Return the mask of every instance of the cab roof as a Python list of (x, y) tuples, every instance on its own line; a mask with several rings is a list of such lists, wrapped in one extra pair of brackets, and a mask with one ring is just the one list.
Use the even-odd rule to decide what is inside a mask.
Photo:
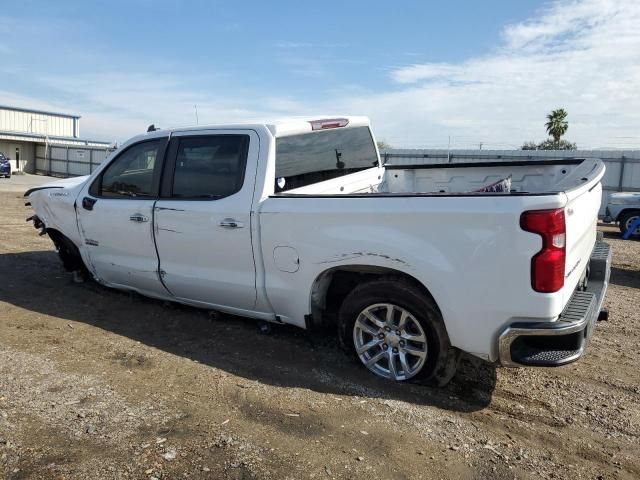
[(253, 129), (266, 128), (275, 137), (280, 137), (311, 132), (315, 130), (322, 130), (334, 128), (350, 128), (370, 125), (369, 117), (361, 116), (329, 115), (318, 115), (320, 116), (298, 117), (294, 117), (261, 121), (255, 121), (232, 123), (189, 126), (166, 129), (159, 129), (148, 133), (151, 134), (171, 133), (176, 132), (217, 130), (248, 129)]

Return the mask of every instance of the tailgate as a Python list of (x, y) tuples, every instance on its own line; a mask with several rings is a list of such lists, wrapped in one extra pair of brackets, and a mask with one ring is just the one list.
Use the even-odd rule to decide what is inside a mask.
[(580, 280), (586, 268), (596, 241), (598, 213), (600, 208), (602, 193), (600, 178), (596, 178), (580, 188), (566, 192), (568, 202), (565, 208), (566, 238), (565, 284), (563, 289), (564, 303), (568, 302), (576, 286)]

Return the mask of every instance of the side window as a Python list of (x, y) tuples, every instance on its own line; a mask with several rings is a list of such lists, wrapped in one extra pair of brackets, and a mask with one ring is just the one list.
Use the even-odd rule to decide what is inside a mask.
[(243, 184), (249, 139), (248, 135), (211, 135), (195, 137), (180, 137), (178, 141), (172, 187), (171, 197), (175, 198), (194, 199), (199, 198), (217, 199), (232, 195), (240, 190)]
[(148, 141), (133, 145), (117, 157), (101, 174), (91, 187), (91, 193), (97, 196), (113, 198), (147, 197), (156, 195), (156, 179), (160, 171), (162, 160), (161, 156), (167, 139), (157, 139), (159, 140)]

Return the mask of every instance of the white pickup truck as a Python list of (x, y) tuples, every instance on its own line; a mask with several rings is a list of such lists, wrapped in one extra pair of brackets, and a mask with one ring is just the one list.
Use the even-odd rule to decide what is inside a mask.
[(610, 251), (595, 232), (605, 165), (598, 159), (531, 162), (455, 163), (432, 165), (382, 165), (368, 121), (364, 116), (305, 121), (301, 120), (157, 130), (131, 139), (111, 155), (91, 176), (61, 180), (25, 192), (35, 212), (33, 224), (51, 237), (67, 270), (86, 273), (105, 286), (135, 291), (151, 297), (303, 328), (336, 325), (340, 342), (374, 374), (398, 381), (418, 378), (431, 385), (443, 385), (453, 377), (461, 350), (502, 366), (558, 366), (578, 359), (583, 353), (601, 311), (610, 272)]

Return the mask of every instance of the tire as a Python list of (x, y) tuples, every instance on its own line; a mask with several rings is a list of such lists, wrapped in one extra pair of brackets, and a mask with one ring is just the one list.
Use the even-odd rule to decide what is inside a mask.
[(338, 326), (341, 345), (373, 373), (386, 379), (398, 381), (414, 381), (440, 387), (445, 385), (455, 376), (460, 352), (451, 346), (441, 314), (431, 298), (410, 282), (396, 278), (383, 278), (358, 285), (347, 296), (340, 307)]
[[(623, 212), (619, 217), (618, 221), (619, 223), (619, 228), (623, 236), (632, 224), (640, 215), (640, 210), (629, 210)], [(640, 232), (637, 228), (633, 234), (632, 232), (632, 238), (640, 237)]]

